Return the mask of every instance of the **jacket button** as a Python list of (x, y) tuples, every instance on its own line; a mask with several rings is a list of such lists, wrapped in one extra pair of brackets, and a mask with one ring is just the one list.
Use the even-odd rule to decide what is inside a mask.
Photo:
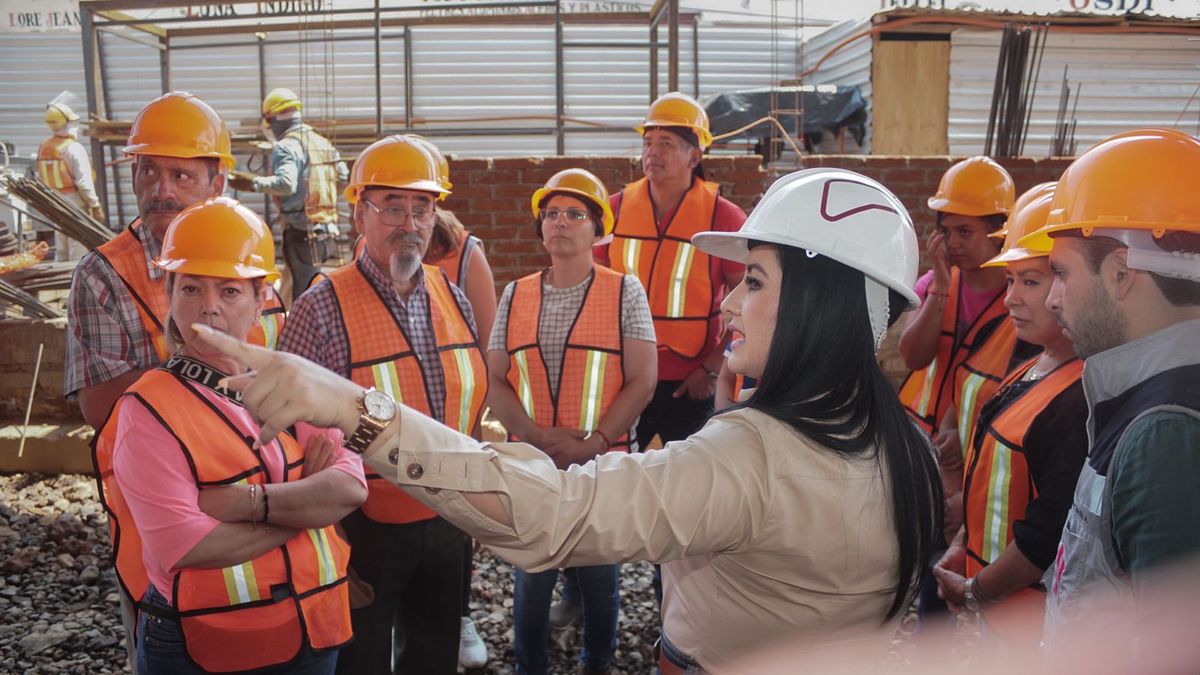
[(418, 463), (413, 463), (407, 466), (406, 473), (408, 478), (412, 480), (418, 480), (424, 475), (423, 467)]
[(394, 466), (398, 464), (398, 448), (393, 448), (388, 455), (389, 462)]

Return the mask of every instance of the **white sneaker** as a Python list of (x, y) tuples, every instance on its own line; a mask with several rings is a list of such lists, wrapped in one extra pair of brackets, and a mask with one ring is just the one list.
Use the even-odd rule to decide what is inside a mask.
[(462, 617), (460, 633), (459, 665), (466, 669), (482, 668), (486, 665), (488, 657), (487, 646), (478, 633), (474, 623), (469, 617)]

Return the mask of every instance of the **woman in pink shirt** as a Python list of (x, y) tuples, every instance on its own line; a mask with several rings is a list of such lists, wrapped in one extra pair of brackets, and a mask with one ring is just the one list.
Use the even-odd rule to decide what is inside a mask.
[[(241, 370), (235, 362), (193, 341), (196, 322), (244, 340), (262, 311), (265, 285), (277, 275), (270, 229), (252, 212), (231, 199), (217, 198), (183, 211), (168, 229), (158, 265), (167, 271), (170, 306), (167, 333), (181, 347), (164, 365), (147, 373), (124, 394), (114, 412), (118, 421), (113, 442), (97, 446), (101, 467), (110, 446), (114, 481), (106, 481), (106, 498), (117, 524), (118, 570), (125, 588), (136, 594), (142, 582), (136, 668), (140, 674), (244, 671), (254, 669), (293, 673), (333, 673), (339, 648), (351, 639), (346, 574), (349, 547), (333, 526), (367, 497), (361, 461), (341, 446), (341, 436), (300, 424), (266, 443), (256, 442), (260, 427), (236, 395), (222, 388), (222, 379)], [(119, 549), (140, 543), (143, 573)]]

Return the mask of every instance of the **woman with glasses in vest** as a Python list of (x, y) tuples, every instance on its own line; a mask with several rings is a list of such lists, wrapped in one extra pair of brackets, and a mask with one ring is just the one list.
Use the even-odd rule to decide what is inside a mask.
[(1048, 259), (1049, 251), (1019, 246), (1018, 240), (1046, 225), (1053, 198), (1053, 187), (1012, 214), (1005, 235), (1004, 250), (984, 265), (1003, 269), (1008, 282), (1004, 301), (1020, 340), (1042, 347), (1042, 353), (1015, 368), (982, 407), (967, 449), (963, 491), (964, 523), (933, 571), (941, 595), (954, 609), (983, 614), (987, 633), (1020, 648), (1035, 648), (1041, 639), (1042, 622), (1028, 619), (1039, 614), (1045, 603), (1045, 590), (1039, 582), (1054, 560), (1075, 487), (1088, 451), (1086, 432), (1087, 408), (1081, 382), (1083, 364), (1046, 301), (1054, 276)]
[[(511, 436), (542, 450), (560, 469), (583, 464), (608, 451), (631, 451), (634, 424), (654, 391), (657, 356), (655, 335), (647, 298), (638, 279), (593, 263), (592, 248), (609, 239), (614, 225), (606, 188), (598, 178), (581, 168), (558, 171), (532, 196), (536, 232), (551, 259), (551, 267), (508, 284), (501, 299), (488, 353), (489, 406)], [(584, 630), (580, 673), (603, 673), (609, 670), (616, 646), (619, 609), (619, 564), (574, 567), (568, 572), (567, 592), (582, 610)], [(555, 567), (539, 572), (516, 571), (513, 612), (517, 673), (546, 674), (548, 667), (549, 610), (558, 571)]]
[(266, 287), (277, 275), (271, 232), (258, 216), (232, 199), (216, 198), (182, 211), (167, 231), (158, 265), (169, 273), (167, 283), (170, 306), (167, 333), (180, 348), (161, 366), (147, 372), (117, 401), (115, 435), (100, 439), (97, 450), (105, 503), (113, 521), (118, 573), (124, 590), (140, 601), (136, 671), (144, 675), (259, 670), (283, 673), (333, 673), (339, 648), (352, 638), (345, 571), (350, 549), (333, 525), (364, 501), (367, 491), (360, 459), (341, 446), (341, 436), (302, 423), (257, 442), (260, 430), (236, 393), (221, 387), (220, 379), (243, 371), (239, 363), (195, 340), (197, 323), (244, 341), (263, 308)]
[(604, 454), (564, 471), (535, 446), (522, 443), (480, 443), (290, 355), (271, 353), (206, 330), (203, 340), (244, 362), (256, 372), (230, 380), (265, 420), (264, 434), (299, 419), (369, 436), (363, 460), (518, 567), (535, 572), (563, 566), (650, 560), (662, 563), (664, 592), (660, 666), (665, 673), (726, 671), (737, 657), (775, 641), (798, 637), (813, 645), (856, 642), (861, 653), (884, 654), (940, 536), (942, 494), (930, 443), (911, 422), (875, 357), (885, 332), (903, 311), (916, 305), (917, 240), (903, 204), (880, 183), (841, 169), (811, 169), (784, 176), (770, 188), (739, 233), (701, 232), (692, 241), (710, 254), (747, 263), (744, 280), (721, 305), (732, 329), (741, 333), (728, 362), (735, 373), (758, 378), (758, 387), (741, 405), (713, 416), (700, 431), (653, 452)]

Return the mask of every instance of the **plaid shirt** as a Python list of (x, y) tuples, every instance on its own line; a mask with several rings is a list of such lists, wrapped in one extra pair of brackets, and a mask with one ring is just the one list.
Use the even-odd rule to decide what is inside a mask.
[[(73, 399), (81, 388), (102, 384), (131, 371), (148, 368), (159, 364), (152, 337), (144, 329), (135, 301), (111, 265), (94, 250), (81, 259), (74, 272), (69, 296), (64, 393)], [(160, 245), (146, 229), (130, 229), (129, 234), (138, 238), (142, 246), (150, 279), (157, 283), (164, 283), (166, 273), (151, 262), (157, 257)]]
[[(341, 311), (331, 282), (326, 279), (302, 294), (294, 303), (279, 340), (278, 349), (302, 356), (348, 379), (351, 369), (351, 352), (347, 333), (342, 324)], [(446, 392), (444, 376), (429, 313), (430, 297), (425, 284), (424, 267), (417, 270), (415, 287), (406, 299), (397, 293), (391, 279), (366, 254), (357, 260), (357, 269), (377, 291), (395, 320), (403, 327), (420, 364), (430, 395), (431, 418), (444, 421), (443, 404)], [(476, 332), (472, 309), (463, 292), (456, 285), (448, 284), (472, 331)]]

